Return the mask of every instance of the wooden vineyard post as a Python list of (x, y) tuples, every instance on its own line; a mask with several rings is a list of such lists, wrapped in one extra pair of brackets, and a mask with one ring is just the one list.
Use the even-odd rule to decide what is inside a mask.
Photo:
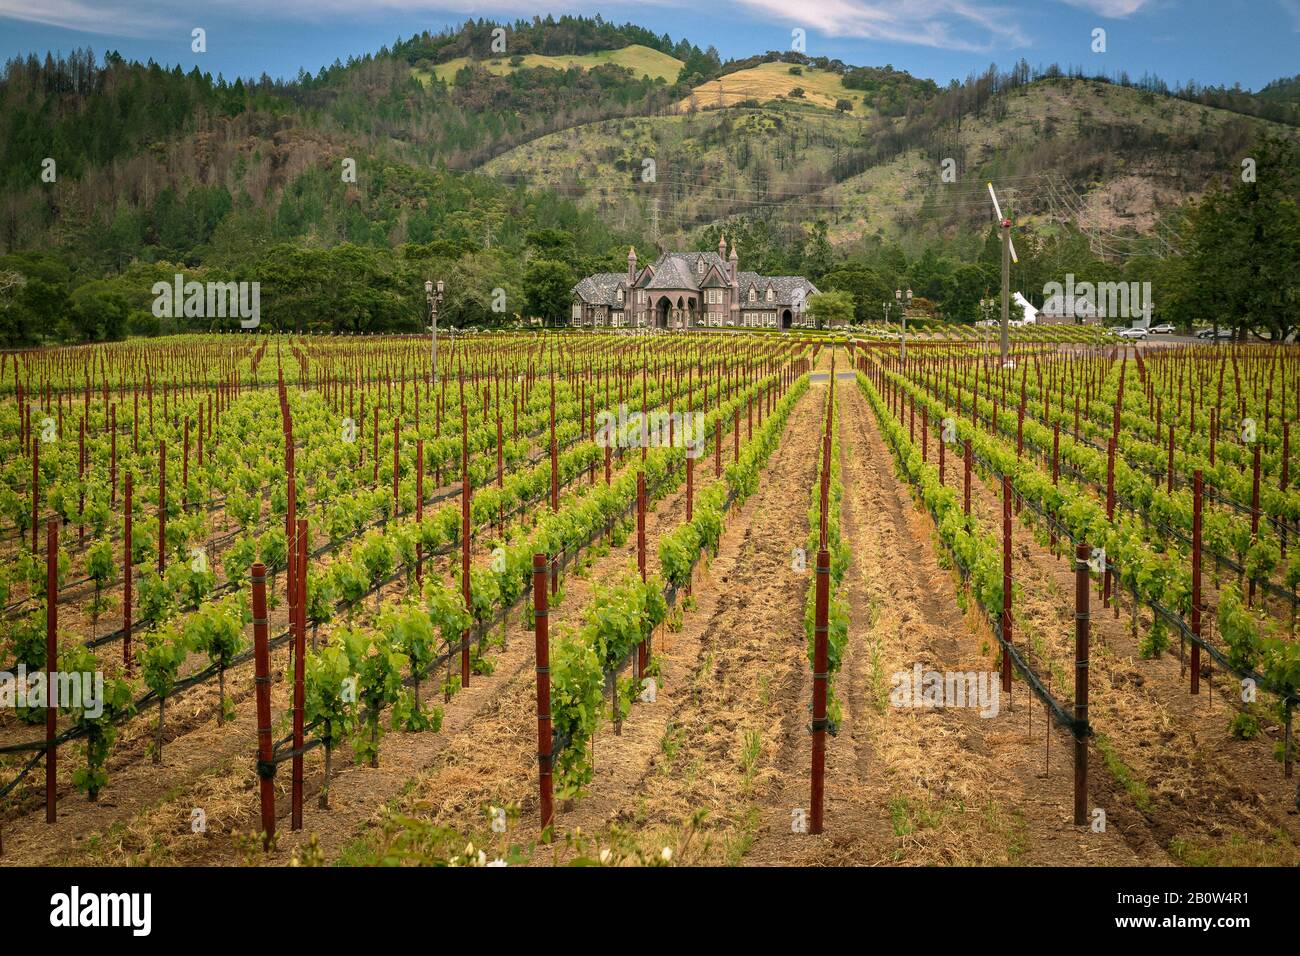
[(259, 792), (264, 851), (269, 849), (275, 833), (275, 800), (271, 710), (270, 699), (270, 672), (267, 628), (266, 567), (260, 560), (251, 566), (253, 628), (254, 632), (255, 683), (257, 720)]
[(124, 517), (123, 570), (123, 663), (129, 673), (132, 667), (131, 637), (132, 629), (133, 571), (132, 557), (133, 547), (132, 507), (133, 499), (133, 473), (128, 470), (125, 476), (124, 495), (125, 510)]
[[(1052, 482), (1054, 487), (1059, 484), (1059, 450), (1060, 428), (1059, 422), (1053, 424), (1052, 471)], [(1054, 525), (1049, 524), (1049, 548), (1055, 552), (1057, 541)]]
[(1090, 547), (1081, 541), (1076, 548), (1075, 676), (1074, 713), (1076, 725), (1074, 737), (1074, 825), (1081, 826), (1087, 822), (1087, 741), (1080, 728), (1086, 725), (1088, 718), (1089, 620), (1089, 567)]
[(183, 445), (182, 468), (182, 502), (184, 506), (188, 506), (188, 481), (190, 446), (190, 420), (188, 414), (184, 420)]
[(400, 422), (395, 419), (393, 430), (393, 469), (392, 488), (394, 502), (393, 515), (395, 520), (400, 514), (400, 486), (399, 482), (400, 464)]
[(39, 553), (39, 485), (40, 481), (39, 460), (39, 442), (33, 437), (31, 441), (32, 457), (32, 554), (35, 558)]
[(972, 459), (972, 448), (971, 439), (967, 437), (964, 441), (964, 514), (969, 518), (971, 511), (971, 481)]
[[(415, 511), (417, 527), (422, 523), (423, 515), (423, 483), (424, 469), (423, 438), (417, 438), (416, 445), (416, 496)], [(422, 586), (423, 580), (423, 544), (416, 542), (416, 576), (417, 586)]]
[(164, 438), (159, 440), (159, 465), (158, 540), (158, 568), (160, 576), (164, 573), (166, 560), (165, 532), (166, 520), (166, 442)]
[(1191, 665), (1190, 694), (1199, 694), (1200, 670), (1200, 654), (1201, 648), (1198, 642), (1202, 632), (1202, 612), (1201, 593), (1202, 563), (1201, 558), (1203, 510), (1203, 472), (1198, 468), (1194, 473), (1193, 496), (1193, 525), (1191, 555), (1192, 564), (1191, 628), (1195, 638), (1190, 653)]
[[(723, 477), (723, 420), (719, 418), (714, 424), (714, 477)], [(36, 509), (35, 505), (31, 506), (32, 515), (35, 515)]]
[[(461, 574), (462, 596), (467, 614), (472, 612), (470, 577), (470, 550), (471, 546), (470, 509), (470, 481), (468, 463), (467, 424), (467, 408), (462, 401), (462, 468), (461, 563)], [(469, 628), (465, 628), (461, 635), (461, 668), (462, 688), (468, 688), (470, 673)]]
[(738, 462), (739, 458), (740, 442), (740, 426), (739, 407), (733, 413), (733, 462)]
[(1174, 450), (1175, 436), (1173, 423), (1169, 427), (1167, 458), (1166, 481), (1166, 490), (1167, 494), (1173, 494), (1174, 478)]
[(296, 577), (287, 584), (295, 590), (297, 597), (294, 617), (292, 623), (294, 650), (293, 701), (293, 740), (291, 829), (295, 831), (302, 829), (304, 784), (304, 757), (302, 750), (304, 743), (305, 697), (305, 672), (306, 576), (308, 523), (306, 519), (298, 519), (296, 527), (297, 559), (295, 563)]
[(689, 523), (693, 518), (694, 474), (694, 448), (688, 447), (686, 459), (686, 521)]
[(818, 552), (816, 570), (814, 650), (812, 720), (811, 792), (810, 797), (810, 834), (822, 834), (824, 827), (824, 781), (827, 722), (828, 676), (828, 635), (830, 556), (826, 548)]
[[(1280, 481), (1280, 490), (1284, 496), (1289, 488), (1290, 473), (1289, 469), (1290, 447), (1290, 423), (1284, 420), (1283, 428), (1282, 455)], [(1280, 553), (1284, 560), (1287, 552), (1287, 525), (1283, 522), (1280, 529)], [(1285, 414), (1285, 401), (1283, 410)]]
[(110, 406), (110, 507), (116, 507), (117, 481), (117, 434), (116, 403)]
[[(1261, 459), (1261, 442), (1257, 441), (1253, 443), (1253, 469), (1251, 511), (1251, 536), (1252, 544), (1257, 541), (1261, 514), (1260, 505)], [(1256, 580), (1251, 576), (1248, 585), (1248, 606), (1253, 606), (1256, 589)]]
[(823, 434), (822, 441), (822, 456), (819, 495), (819, 548), (825, 550), (828, 546), (828, 514), (830, 474), (830, 449), (831, 441), (829, 436)]
[(1011, 659), (1009, 651), (1012, 640), (1012, 617), (1011, 608), (1012, 586), (1011, 555), (1011, 481), (1009, 476), (1003, 474), (1002, 481), (1002, 603), (1001, 626), (1004, 643), (1002, 658), (1002, 691), (1009, 694), (1012, 688), (1012, 672)]
[[(646, 533), (646, 511), (647, 505), (645, 475), (644, 471), (639, 471), (637, 478), (637, 552), (638, 568), (643, 584), (647, 578)], [(648, 649), (646, 640), (642, 640), (637, 646), (636, 656), (636, 678), (638, 683), (644, 678), (648, 660)]]
[(46, 822), (53, 825), (56, 821), (57, 777), (57, 748), (55, 744), (57, 725), (56, 675), (58, 650), (57, 645), (58, 610), (57, 596), (58, 540), (58, 520), (52, 517), (47, 524), (47, 550), (46, 555), (47, 571), (46, 616), (47, 620), (45, 673), (46, 761)]
[(551, 721), (550, 697), (547, 568), (547, 556), (541, 552), (533, 556), (533, 593), (535, 628), (536, 685), (538, 748), (540, 824), (545, 842), (550, 842), (549, 830), (554, 821), (552, 786), (553, 747)]
[[(1113, 435), (1108, 441), (1107, 452), (1107, 476), (1106, 509), (1108, 521), (1113, 521), (1115, 506), (1115, 467), (1116, 441)], [(1110, 607), (1112, 576), (1109, 560), (1107, 560), (1103, 578), (1103, 608)], [(1116, 614), (1118, 614), (1118, 599), (1116, 605)]]
[(928, 445), (929, 441), (928, 420), (928, 406), (922, 405), (922, 459), (923, 463), (928, 463)]

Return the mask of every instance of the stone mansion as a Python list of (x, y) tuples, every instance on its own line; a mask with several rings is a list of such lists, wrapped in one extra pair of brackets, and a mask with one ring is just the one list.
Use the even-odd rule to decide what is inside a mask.
[(792, 328), (810, 326), (806, 308), (808, 298), (819, 291), (808, 279), (796, 276), (766, 276), (738, 270), (738, 256), (734, 243), (728, 256), (725, 236), (719, 242), (717, 252), (665, 253), (638, 270), (635, 248), (629, 250), (626, 273), (599, 273), (583, 279), (572, 290), (571, 325), (591, 327), (656, 327), (666, 329), (744, 327)]

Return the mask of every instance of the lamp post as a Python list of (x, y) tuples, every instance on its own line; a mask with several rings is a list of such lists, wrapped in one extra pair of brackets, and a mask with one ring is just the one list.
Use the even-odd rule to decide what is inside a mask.
[(883, 300), (882, 305), (886, 327), (888, 328), (890, 311), (893, 304), (890, 300)]
[(444, 296), (444, 284), (442, 280), (438, 280), (436, 284), (431, 280), (425, 281), (426, 298), (430, 309), (431, 325), (431, 357), (433, 384), (438, 385), (437, 342), (437, 322), (438, 310)]
[(907, 312), (913, 298), (913, 292), (909, 287), (905, 292), (900, 289), (896, 289), (895, 298), (899, 304), (901, 311), (901, 334), (900, 345), (900, 360), (905, 360), (906, 354), (905, 346), (906, 340), (906, 320)]

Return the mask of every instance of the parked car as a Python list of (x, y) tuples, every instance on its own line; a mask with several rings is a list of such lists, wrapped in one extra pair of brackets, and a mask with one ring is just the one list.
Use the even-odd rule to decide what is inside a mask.
[(1232, 338), (1234, 333), (1232, 329), (1226, 328), (1221, 328), (1215, 336), (1216, 339), (1221, 340), (1228, 340)]
[(1198, 339), (1209, 339), (1214, 337), (1214, 330), (1212, 327), (1198, 330), (1195, 334)]
[(1175, 331), (1175, 327), (1171, 324), (1165, 323), (1150, 328), (1149, 331), (1152, 334), (1173, 334)]
[(1126, 328), (1117, 333), (1121, 337), (1127, 339), (1141, 340), (1146, 338), (1149, 331), (1145, 328)]

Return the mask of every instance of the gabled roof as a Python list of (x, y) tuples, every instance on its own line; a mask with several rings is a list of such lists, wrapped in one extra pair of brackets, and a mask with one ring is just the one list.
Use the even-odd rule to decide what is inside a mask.
[[(671, 252), (662, 254), (640, 269), (632, 285), (638, 289), (697, 292), (704, 288), (714, 288), (730, 285), (728, 260), (716, 252)], [(802, 290), (804, 300), (820, 291), (803, 276), (763, 276), (754, 272), (737, 272), (737, 283), (743, 305), (747, 304), (744, 300), (751, 285), (758, 291), (761, 303), (768, 307), (794, 305), (796, 291)], [(629, 286), (626, 273), (600, 273), (582, 280), (573, 288), (573, 295), (590, 304), (617, 305), (616, 292), (621, 285), (626, 290)], [(770, 286), (775, 296), (771, 302), (766, 301), (765, 293)], [(702, 261), (706, 272), (701, 276), (698, 269)]]
[(664, 253), (648, 266), (649, 273), (640, 277), (637, 284), (640, 288), (696, 291), (702, 287), (699, 265), (703, 260), (706, 282), (711, 269), (717, 269), (722, 276), (727, 275), (727, 262), (715, 252), (687, 252), (683, 253)]
[[(769, 305), (788, 306), (793, 305), (796, 291), (802, 290), (804, 303), (811, 296), (819, 293), (816, 286), (804, 277), (798, 276), (765, 276), (752, 272), (740, 272), (737, 277), (742, 307), (748, 304), (747, 299), (748, 290), (751, 286), (755, 288), (759, 297), (759, 302)], [(774, 299), (768, 303), (765, 296), (769, 286), (773, 289)]]
[(617, 306), (616, 292), (620, 287), (627, 289), (627, 277), (625, 273), (599, 273), (583, 279), (573, 287), (572, 294), (589, 304)]

